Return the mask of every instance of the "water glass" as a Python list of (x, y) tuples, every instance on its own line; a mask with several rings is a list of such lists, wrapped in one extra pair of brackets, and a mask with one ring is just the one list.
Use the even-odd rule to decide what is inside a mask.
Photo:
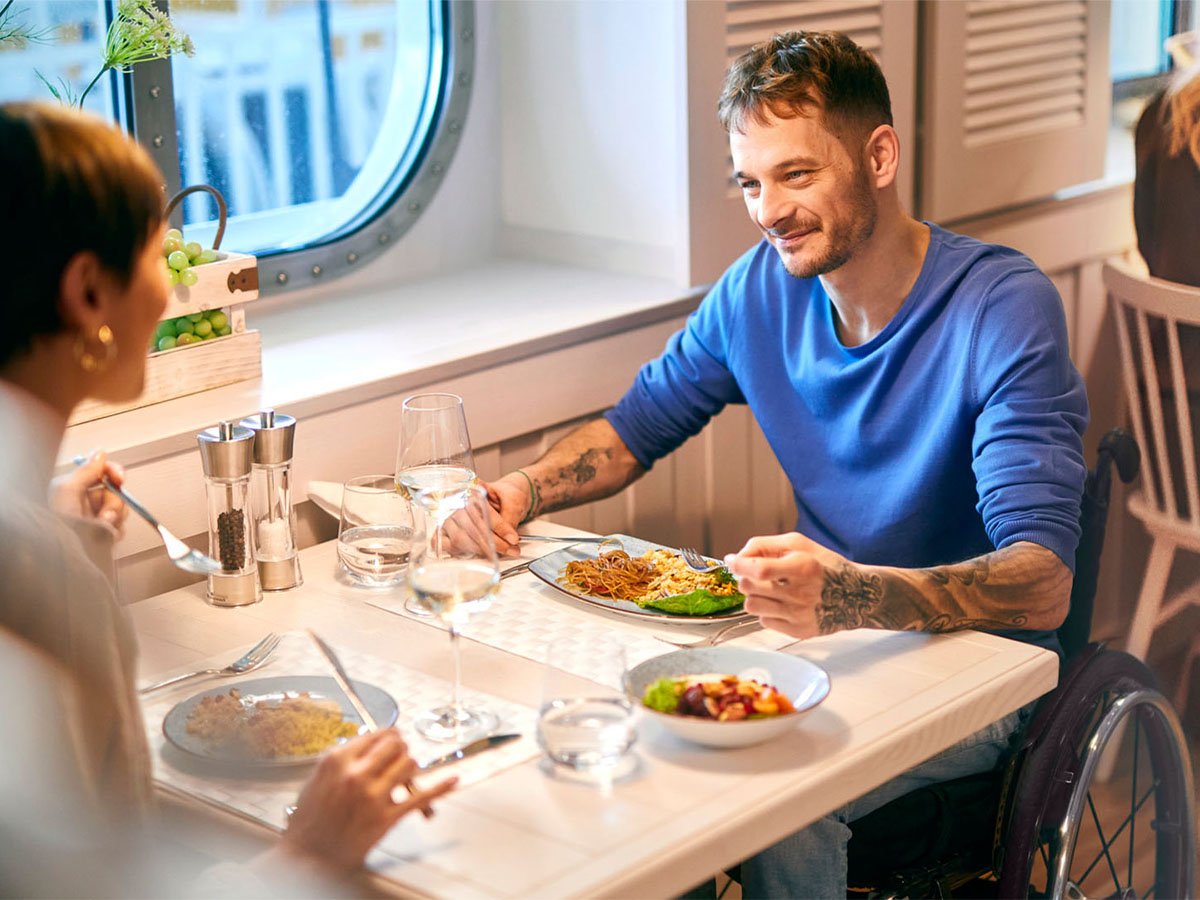
[(350, 579), (364, 586), (387, 587), (403, 584), (414, 535), (414, 512), (409, 501), (397, 493), (393, 476), (380, 474), (355, 477), (344, 484), (340, 517), (337, 552), (341, 566)]
[[(626, 666), (624, 648), (615, 640), (607, 637), (585, 638), (576, 637), (554, 640), (547, 648), (544, 686), (537, 731), (538, 743), (554, 764), (577, 772), (600, 774), (614, 770), (625, 760), (636, 740), (635, 708), (623, 691), (622, 680)], [(572, 672), (587, 673), (585, 678)]]

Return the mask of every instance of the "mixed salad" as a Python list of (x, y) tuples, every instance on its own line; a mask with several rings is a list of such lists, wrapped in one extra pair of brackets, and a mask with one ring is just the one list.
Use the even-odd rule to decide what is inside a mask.
[(660, 678), (647, 687), (642, 698), (644, 706), (659, 712), (713, 719), (717, 721), (734, 721), (782, 715), (796, 711), (790, 699), (772, 686), (751, 678), (744, 678), (733, 675), (694, 675), (674, 678)]

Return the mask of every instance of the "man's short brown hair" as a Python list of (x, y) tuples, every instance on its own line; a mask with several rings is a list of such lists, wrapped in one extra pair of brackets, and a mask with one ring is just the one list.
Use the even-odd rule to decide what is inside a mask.
[(719, 121), (728, 132), (742, 132), (748, 119), (762, 124), (768, 112), (787, 118), (819, 110), (827, 127), (842, 140), (868, 134), (880, 125), (893, 123), (890, 99), (885, 77), (873, 56), (839, 32), (783, 32), (747, 50), (728, 68), (718, 106)]

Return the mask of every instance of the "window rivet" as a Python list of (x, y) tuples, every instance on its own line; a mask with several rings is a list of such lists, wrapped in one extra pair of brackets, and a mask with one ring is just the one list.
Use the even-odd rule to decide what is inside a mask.
[(410, 203), (408, 208), (410, 212), (416, 213), (420, 211), (421, 207), (421, 203), (419, 201)]
[(286, 272), (278, 272), (276, 277), (277, 283), (283, 284), (287, 283), (288, 279)]
[(468, 28), (464, 28), (461, 33), (462, 40), (466, 41), (470, 41), (473, 37), (473, 33), (472, 29)]
[(460, 86), (467, 86), (470, 82), (470, 77), (468, 73), (461, 73), (458, 78), (458, 82)]
[(152, 86), (149, 91), (150, 98), (157, 99), (160, 97), (161, 91), (159, 86)]
[(164, 139), (162, 135), (155, 135), (152, 140), (153, 146), (157, 148), (161, 148), (164, 144)]
[(389, 241), (390, 235), (386, 232), (382, 232), (378, 237), (378, 242), (381, 244), (385, 244)]
[(458, 133), (460, 129), (460, 123), (456, 120), (452, 120), (447, 124), (448, 130), (452, 133)]
[(358, 254), (354, 252), (349, 252), (346, 257), (347, 262), (352, 264), (356, 262), (358, 258)]
[(319, 277), (322, 273), (322, 267), (319, 265), (312, 265), (311, 272), (314, 277)]
[(434, 164), (431, 168), (432, 173), (435, 175), (439, 175), (443, 173), (444, 167), (440, 164)]

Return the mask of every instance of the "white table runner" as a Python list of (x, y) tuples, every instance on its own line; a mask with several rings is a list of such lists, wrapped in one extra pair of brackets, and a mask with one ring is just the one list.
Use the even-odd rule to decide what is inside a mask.
[[(285, 675), (331, 675), (328, 664), (302, 632), (288, 632), (268, 664), (242, 676), (222, 679), (196, 680), (149, 696), (142, 703), (156, 781), (170, 791), (191, 796), (281, 830), (286, 820), (285, 807), (293, 802), (311, 772), (310, 766), (254, 770), (242, 776), (196, 762), (169, 745), (162, 733), (162, 720), (176, 703), (215, 687), (232, 688), (249, 680)], [(387, 690), (399, 707), (398, 725), (415, 759), (423, 762), (445, 754), (456, 745), (428, 741), (410, 728), (414, 713), (443, 704), (450, 698), (452, 683), (390, 661), (350, 650), (337, 650), (350, 678)], [(461, 694), (465, 702), (484, 705), (500, 718), (499, 732), (519, 732), (522, 737), (503, 746), (438, 769), (423, 777), (434, 780), (453, 774), (459, 778), (458, 791), (539, 754), (535, 739), (536, 712), (533, 708), (464, 687)], [(227, 654), (201, 662), (196, 668), (221, 667), (234, 658)]]
[[(575, 675), (595, 681), (602, 681), (603, 661), (596, 658), (591, 651), (599, 637), (610, 637), (624, 648), (627, 666), (631, 666), (676, 649), (670, 644), (657, 639), (656, 635), (682, 641), (695, 640), (712, 634), (720, 625), (672, 625), (640, 622), (632, 617), (587, 605), (552, 588), (531, 574), (521, 574), (502, 582), (501, 590), (490, 609), (474, 618), (462, 632), (464, 637), (539, 663), (545, 661), (547, 649), (551, 642), (568, 642), (578, 647), (567, 670)], [(794, 643), (795, 639), (777, 632), (755, 631), (721, 642), (753, 649), (775, 650)], [(367, 603), (408, 618), (438, 627), (431, 619), (414, 615), (404, 608), (405, 591), (392, 591), (365, 599)]]

